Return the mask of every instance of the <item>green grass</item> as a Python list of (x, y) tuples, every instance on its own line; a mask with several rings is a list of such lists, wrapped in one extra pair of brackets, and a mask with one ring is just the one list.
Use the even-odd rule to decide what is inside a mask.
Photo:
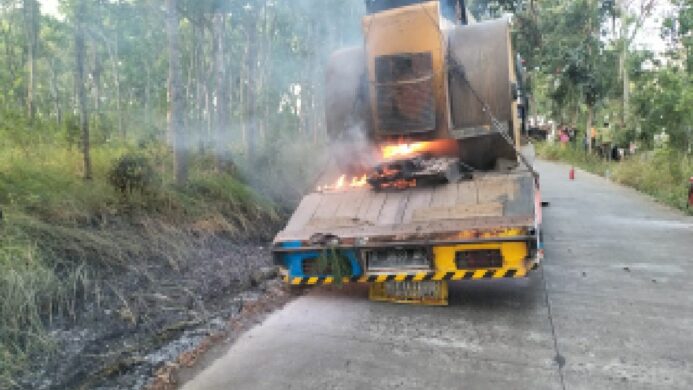
[(693, 175), (693, 157), (670, 149), (643, 152), (619, 162), (607, 161), (595, 155), (586, 154), (584, 150), (569, 146), (565, 147), (555, 144), (542, 143), (537, 146), (537, 154), (541, 157), (548, 160), (561, 161), (574, 165), (582, 169), (608, 178), (618, 183), (632, 187), (653, 197), (663, 203), (690, 213), (686, 208), (689, 180)]
[[(128, 269), (144, 261), (163, 261), (174, 271), (188, 258), (194, 248), (194, 241), (209, 235), (220, 235), (234, 239), (268, 237), (268, 224), (279, 223), (280, 217), (275, 206), (230, 174), (217, 172), (207, 157), (197, 157), (191, 164), (189, 183), (181, 188), (171, 182), (171, 156), (164, 146), (139, 149), (123, 146), (100, 146), (93, 149), (94, 180), (86, 181), (81, 178), (81, 156), (78, 150), (65, 147), (56, 142), (39, 143), (30, 147), (5, 142), (0, 144), (0, 203), (4, 216), (0, 223), (0, 389), (13, 387), (12, 376), (24, 367), (31, 354), (49, 352), (54, 347), (44, 329), (54, 316), (76, 318), (78, 302), (99, 294), (92, 281), (110, 272)], [(108, 173), (116, 160), (125, 153), (139, 153), (146, 156), (153, 167), (156, 177), (145, 191), (123, 195), (108, 182)]]

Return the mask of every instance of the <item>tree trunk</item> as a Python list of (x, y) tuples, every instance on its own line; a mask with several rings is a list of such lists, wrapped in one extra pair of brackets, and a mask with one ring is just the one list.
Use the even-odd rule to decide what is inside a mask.
[[(265, 76), (267, 73), (267, 69), (269, 64), (267, 60), (267, 42), (269, 38), (267, 31), (267, 17), (268, 13), (267, 8), (267, 0), (264, 0), (262, 7), (262, 17), (260, 21), (261, 31), (259, 42), (258, 62), (264, 65), (262, 68), (258, 69), (257, 76), (257, 89), (264, 97), (268, 96), (265, 90)], [(267, 116), (261, 115), (261, 119), (257, 121), (257, 127), (258, 137), (261, 143), (264, 144), (265, 131)], [(267, 107), (267, 104), (263, 104), (262, 113), (264, 114), (264, 107)]]
[(271, 99), (271, 92), (266, 90), (272, 88), (269, 86), (272, 73), (273, 55), (272, 45), (274, 32), (275, 18), (274, 14), (270, 13), (275, 8), (268, 5), (268, 0), (263, 1), (263, 10), (261, 46), (260, 61), (263, 65), (259, 72), (259, 81), (258, 90), (264, 92), (264, 98), (262, 106), (262, 118), (258, 123), (258, 127), (259, 137), (262, 143), (265, 144), (268, 136), (269, 126)]
[(249, 72), (247, 71), (248, 55), (247, 49), (246, 51), (242, 66), (240, 66), (238, 81), (238, 107), (240, 107), (239, 114), (240, 119), (241, 137), (242, 144), (247, 154), (248, 138), (248, 133), (246, 115), (246, 103), (247, 97), (246, 95), (247, 85), (245, 81)]
[(94, 50), (94, 67), (92, 72), (94, 93), (93, 96), (94, 104), (93, 106), (95, 114), (95, 120), (93, 123), (92, 127), (97, 134), (99, 134), (99, 130), (102, 130), (101, 126), (102, 122), (102, 116), (100, 104), (101, 88), (101, 77), (103, 68), (98, 50)]
[(58, 83), (56, 66), (54, 57), (50, 59), (51, 80), (51, 85), (50, 85), (55, 114), (56, 114), (56, 123), (59, 127), (62, 122), (62, 114), (60, 102), (60, 98), (58, 90)]
[(151, 70), (149, 65), (145, 60), (144, 64), (145, 70), (145, 79), (144, 102), (144, 123), (146, 131), (150, 131), (151, 120), (150, 116), (151, 104)]
[(214, 16), (215, 58), (215, 74), (216, 104), (215, 111), (216, 115), (215, 122), (214, 145), (217, 169), (224, 170), (228, 163), (230, 163), (231, 157), (228, 151), (227, 138), (229, 119), (228, 111), (229, 99), (227, 72), (227, 65), (225, 59), (225, 49), (224, 45), (225, 37), (225, 26), (226, 20), (223, 13), (218, 13)]
[(40, 12), (37, 0), (24, 0), (23, 3), (26, 31), (27, 51), (27, 94), (26, 101), (28, 116), (32, 122), (35, 118), (36, 110), (34, 98), (36, 80), (36, 61), (38, 41), (38, 35)]
[[(114, 69), (114, 79), (116, 94), (116, 107), (118, 131), (124, 141), (126, 140), (127, 134), (123, 123), (123, 119), (121, 101), (121, 83), (119, 67), (120, 37), (120, 27), (119, 18), (116, 17), (116, 26), (114, 50), (115, 62), (116, 65)], [(117, 8), (121, 10), (121, 0), (117, 0)]]
[(186, 115), (190, 123), (192, 123), (191, 128), (200, 128), (200, 122), (198, 119), (197, 114), (199, 111), (199, 101), (198, 97), (199, 90), (196, 64), (197, 64), (198, 49), (200, 45), (197, 35), (198, 28), (196, 23), (191, 23), (192, 34), (191, 35), (191, 45), (188, 49), (190, 53), (185, 83), (185, 96), (192, 96), (187, 107)]
[(246, 100), (245, 98), (246, 109), (245, 122), (246, 122), (248, 158), (252, 164), (256, 159), (257, 148), (256, 141), (257, 132), (256, 131), (256, 87), (257, 49), (257, 28), (255, 15), (250, 15), (247, 26), (248, 50), (246, 67), (247, 71), (246, 78)]
[(628, 53), (627, 46), (624, 41), (624, 46), (620, 62), (621, 68), (623, 88), (622, 105), (622, 116), (621, 120), (624, 127), (627, 122), (628, 118), (629, 102), (629, 89), (630, 85), (628, 67), (627, 69)]
[(186, 184), (188, 174), (187, 157), (187, 149), (184, 125), (185, 105), (183, 91), (181, 58), (179, 36), (179, 19), (177, 5), (177, 0), (166, 0), (167, 18), (168, 53), (169, 65), (168, 92), (168, 130), (173, 144), (174, 160), (174, 170), (175, 180), (178, 185)]
[(588, 141), (588, 152), (592, 154), (592, 132), (593, 112), (594, 109), (592, 105), (588, 105), (588, 113), (586, 127), (586, 133)]
[(571, 127), (575, 127), (577, 125), (578, 121), (580, 106), (579, 102), (576, 101), (575, 103), (575, 107), (573, 113), (572, 113), (570, 122), (569, 122)]
[(307, 109), (307, 104), (305, 103), (307, 99), (306, 84), (301, 82), (300, 87), (300, 91), (296, 99), (296, 108), (298, 116), (299, 125), (298, 127), (301, 140), (305, 139), (308, 129), (308, 122), (306, 113)]
[(620, 30), (621, 52), (619, 56), (619, 75), (621, 78), (623, 91), (621, 113), (621, 126), (625, 125), (626, 121), (627, 104), (628, 96), (628, 90), (627, 86), (628, 80), (626, 67), (627, 55), (628, 51), (627, 28), (626, 17), (628, 13), (627, 5), (623, 4), (621, 6), (621, 16), (622, 14)]
[(90, 144), (89, 119), (87, 105), (87, 100), (85, 82), (85, 73), (84, 69), (85, 63), (85, 35), (84, 31), (85, 7), (85, 0), (79, 0), (77, 4), (75, 39), (75, 59), (76, 73), (75, 77), (80, 121), (80, 127), (82, 142), (83, 164), (83, 176), (85, 180), (92, 180), (92, 167), (90, 153)]
[[(204, 121), (207, 101), (206, 87), (203, 82), (204, 74), (201, 51), (204, 40), (204, 35), (200, 36), (200, 28), (197, 23), (192, 23), (192, 43), (193, 47), (190, 48), (191, 55), (190, 62), (190, 68), (188, 76), (188, 80), (189, 96), (193, 96), (190, 109), (190, 117), (195, 128), (202, 129)], [(199, 143), (206, 148), (206, 144), (210, 142), (210, 138)]]
[[(213, 76), (206, 77), (207, 81), (205, 88), (205, 107), (204, 111), (206, 115), (205, 120), (206, 134), (207, 142), (217, 135), (214, 125), (216, 118), (215, 104), (214, 103), (215, 98), (214, 93), (216, 92), (213, 84), (215, 80)], [(200, 147), (204, 148), (203, 137), (198, 137), (202, 140), (199, 143)], [(212, 146), (212, 152), (216, 151), (216, 145)], [(210, 72), (214, 72), (213, 65), (212, 63)]]

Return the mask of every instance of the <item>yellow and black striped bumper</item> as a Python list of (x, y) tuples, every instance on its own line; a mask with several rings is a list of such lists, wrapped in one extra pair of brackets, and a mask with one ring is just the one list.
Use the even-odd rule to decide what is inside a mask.
[[(363, 283), (371, 283), (375, 282), (380, 283), (390, 281), (423, 281), (464, 280), (514, 278), (523, 278), (527, 276), (526, 270), (520, 269), (501, 269), (497, 270), (484, 270), (462, 271), (438, 272), (395, 273), (391, 274), (370, 274), (352, 278), (346, 277), (341, 281), (344, 283), (354, 282)], [(284, 275), (284, 281), (292, 285), (304, 285), (331, 284), (335, 283), (335, 278), (330, 276), (324, 277), (315, 276), (309, 277), (292, 277)]]

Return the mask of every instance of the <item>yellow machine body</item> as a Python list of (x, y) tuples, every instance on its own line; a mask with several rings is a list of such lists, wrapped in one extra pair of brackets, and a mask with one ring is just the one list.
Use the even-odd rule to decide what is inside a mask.
[(438, 1), (431, 1), (389, 10), (365, 16), (363, 20), (363, 25), (369, 93), (371, 97), (371, 112), (373, 116), (372, 121), (376, 139), (382, 137), (381, 119), (376, 104), (378, 93), (377, 89), (378, 81), (376, 75), (376, 57), (403, 54), (430, 53), (432, 62), (432, 82), (435, 107), (435, 128), (425, 134), (430, 138), (447, 138), (448, 106), (447, 102), (444, 46), (444, 38), (440, 26), (439, 5)]

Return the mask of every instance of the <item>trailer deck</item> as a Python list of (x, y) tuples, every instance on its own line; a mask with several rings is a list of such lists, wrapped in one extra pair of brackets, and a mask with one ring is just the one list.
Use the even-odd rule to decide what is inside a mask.
[[(367, 187), (333, 189), (314, 192), (304, 197), (285, 228), (275, 237), (273, 250), (276, 264), (280, 266), (286, 282), (292, 285), (310, 285), (355, 282), (370, 283), (369, 297), (374, 300), (435, 305), (447, 305), (447, 281), (496, 278), (522, 278), (539, 263), (541, 254), (538, 231), (540, 200), (537, 181), (531, 171), (517, 167), (508, 171), (476, 172), (469, 178), (456, 182), (394, 190), (377, 190)], [(345, 264), (347, 272), (335, 271), (336, 264)], [(334, 174), (322, 178), (334, 179)]]
[(517, 169), (506, 173), (492, 172), (475, 173), (473, 179), (427, 187), (377, 192), (367, 187), (312, 193), (304, 197), (285, 228), (275, 237), (274, 244), (290, 241), (310, 242), (315, 235), (328, 235), (338, 237), (342, 243), (364, 238), (370, 241), (446, 240), (460, 238), (460, 232), (468, 232), (468, 238), (474, 238), (475, 231), (480, 238), (487, 230), (533, 227), (535, 219), (534, 179), (529, 171)]

